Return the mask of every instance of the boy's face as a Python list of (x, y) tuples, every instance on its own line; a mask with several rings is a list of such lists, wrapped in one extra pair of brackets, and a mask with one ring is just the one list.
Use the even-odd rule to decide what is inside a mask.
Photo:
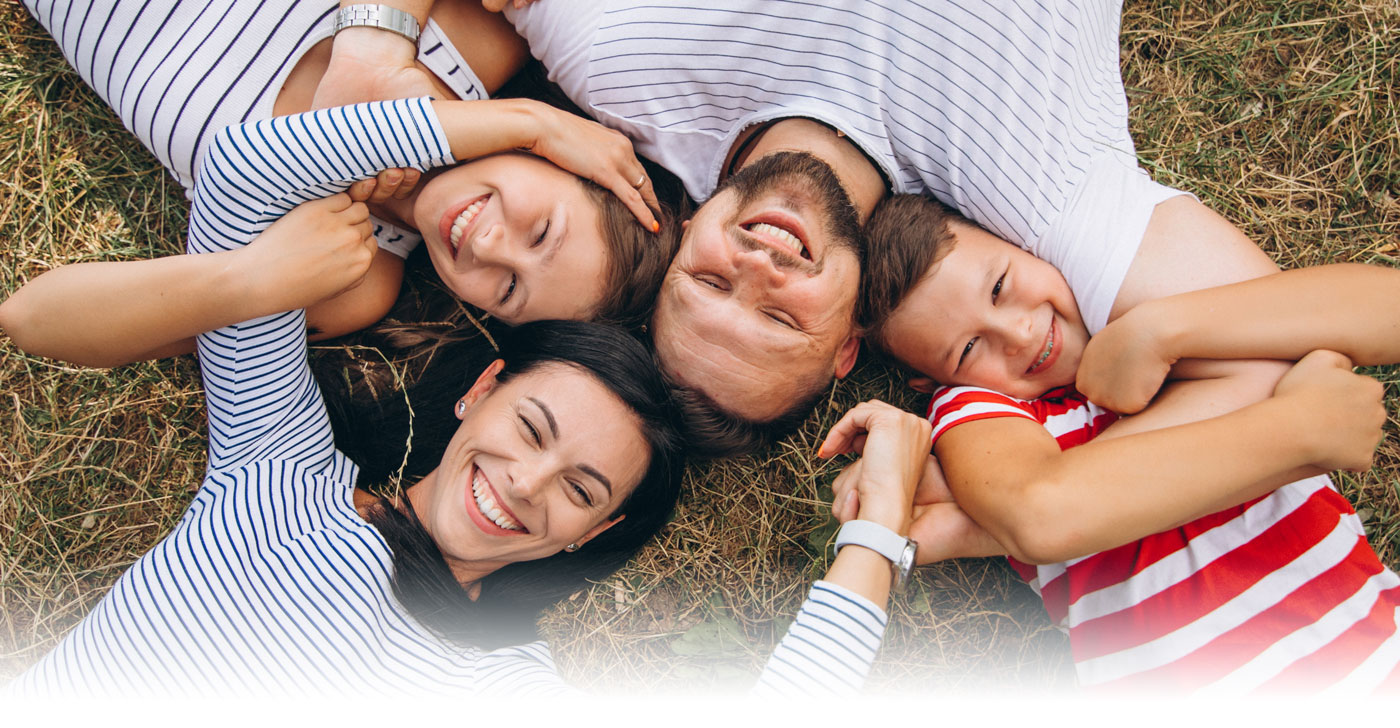
[(1067, 283), (1057, 269), (1016, 246), (978, 228), (952, 222), (955, 244), (949, 253), (915, 287), (890, 318), (884, 331), (886, 348), (895, 357), (928, 377), (910, 380), (914, 388), (929, 392), (935, 384), (980, 386), (1023, 399), (1033, 399), (1049, 389), (1072, 383), (1089, 336)]

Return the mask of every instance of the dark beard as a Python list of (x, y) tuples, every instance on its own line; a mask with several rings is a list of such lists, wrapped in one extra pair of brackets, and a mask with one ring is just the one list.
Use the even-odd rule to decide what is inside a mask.
[(722, 182), (714, 196), (732, 188), (740, 196), (738, 207), (742, 207), (781, 181), (794, 180), (800, 182), (803, 189), (818, 200), (822, 216), (821, 223), (831, 242), (837, 246), (847, 248), (863, 263), (865, 246), (856, 210), (835, 172), (829, 165), (814, 155), (803, 152), (784, 151), (767, 155), (745, 166)]

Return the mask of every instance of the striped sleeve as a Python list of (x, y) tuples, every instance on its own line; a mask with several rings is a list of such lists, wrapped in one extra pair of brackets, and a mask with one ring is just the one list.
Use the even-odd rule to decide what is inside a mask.
[(427, 98), (361, 104), (230, 126), (215, 135), (199, 169), (191, 214), (188, 253), (233, 249), (251, 242), (255, 236), (298, 204), (342, 192), (352, 183), (390, 167), (414, 167), (421, 170), (452, 163), (450, 147)]
[[(385, 167), (430, 166), (451, 161), (448, 145), (426, 98), (336, 108), (229, 127), (216, 135), (202, 164), (190, 217), (188, 251), (198, 253), (232, 249), (245, 245), (297, 204), (333, 194)], [(331, 464), (334, 446), (321, 397), (306, 362), (304, 313), (298, 310), (264, 317), (200, 335), (198, 347), (209, 412), (209, 468), (220, 469), (257, 459), (288, 459), (318, 470)]]
[(957, 425), (979, 420), (1007, 417), (1018, 417), (1040, 422), (1022, 401), (994, 391), (975, 387), (944, 387), (936, 391), (930, 404), (927, 416), (933, 427), (931, 446), (946, 432)]
[(835, 693), (855, 693), (862, 687), (883, 638), (887, 622), (887, 614), (872, 602), (848, 589), (826, 581), (818, 581), (813, 586), (808, 598), (788, 631), (771, 656), (753, 691), (753, 695), (825, 695)]
[(482, 656), (475, 665), (475, 684), (481, 693), (496, 696), (580, 696), (579, 692), (563, 681), (558, 672), (547, 644), (543, 640), (527, 644), (495, 650)]

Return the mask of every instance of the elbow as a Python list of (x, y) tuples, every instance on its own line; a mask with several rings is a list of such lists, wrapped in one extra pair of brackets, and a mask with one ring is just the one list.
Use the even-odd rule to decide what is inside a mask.
[(1063, 495), (1071, 490), (1062, 486), (1052, 477), (1042, 477), (1025, 484), (1015, 506), (1015, 513), (1005, 524), (1005, 530), (999, 539), (1012, 557), (1021, 562), (1034, 565), (1052, 564), (1091, 554), (1095, 551), (1085, 537), (1086, 530), (1081, 522), (1085, 509), (1082, 504), (1072, 502)]
[(36, 325), (33, 307), (28, 304), (22, 288), (0, 304), (0, 329), (19, 349), (28, 353), (37, 353), (33, 350), (34, 342), (34, 334), (38, 329)]

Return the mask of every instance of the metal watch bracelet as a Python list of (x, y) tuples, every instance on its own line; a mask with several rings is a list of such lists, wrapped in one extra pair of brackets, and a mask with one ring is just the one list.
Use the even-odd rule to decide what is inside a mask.
[(412, 14), (396, 8), (375, 4), (359, 4), (340, 8), (335, 15), (333, 25), (333, 34), (351, 27), (372, 27), (395, 33), (404, 37), (416, 45), (421, 31), (418, 21)]

